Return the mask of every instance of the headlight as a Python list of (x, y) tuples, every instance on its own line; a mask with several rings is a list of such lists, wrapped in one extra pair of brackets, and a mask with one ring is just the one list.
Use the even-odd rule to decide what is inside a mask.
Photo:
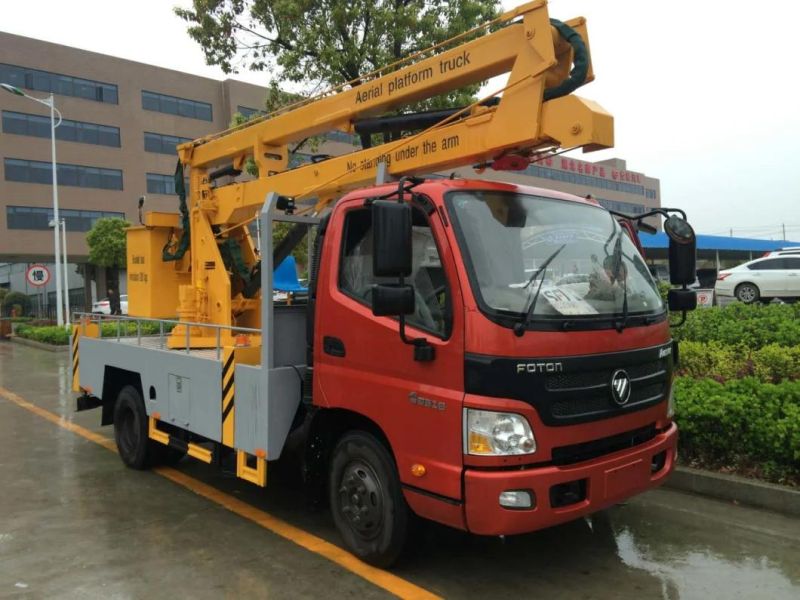
[(670, 387), (669, 398), (668, 396), (667, 413), (667, 418), (673, 418), (675, 409), (674, 392), (674, 383)]
[(531, 454), (536, 451), (536, 444), (534, 436), (528, 421), (523, 417), (517, 414), (469, 409), (465, 409), (465, 438), (464, 445), (466, 454), (489, 456), (518, 455)]

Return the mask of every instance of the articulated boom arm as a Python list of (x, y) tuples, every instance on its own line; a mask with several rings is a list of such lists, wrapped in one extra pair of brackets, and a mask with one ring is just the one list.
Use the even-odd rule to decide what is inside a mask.
[[(251, 219), (270, 191), (300, 201), (316, 200), (318, 210), (348, 190), (374, 181), (381, 162), (390, 176), (422, 174), (474, 164), (501, 166), (504, 157), (513, 156), (522, 167), (539, 152), (550, 149), (582, 147), (586, 151), (613, 146), (613, 118), (596, 104), (568, 93), (593, 78), (585, 20), (579, 17), (564, 24), (550, 23), (545, 0), (533, 1), (499, 17), (495, 31), (335, 93), (241, 127), (179, 146), (180, 161), (190, 167), (191, 275), (193, 286), (181, 286), (180, 318), (192, 321), (260, 327), (257, 293), (249, 298), (242, 264), (251, 269), (258, 260), (244, 223)], [(332, 130), (353, 132), (357, 121), (508, 72), (508, 82), (497, 104), (476, 104), (427, 129), (401, 139), (288, 170), (288, 144)], [(240, 171), (249, 157), (256, 161), (258, 178), (217, 186), (214, 170)], [(180, 327), (173, 336), (173, 345), (180, 345)], [(563, 87), (580, 70), (580, 80)], [(239, 266), (234, 270), (231, 249)]]

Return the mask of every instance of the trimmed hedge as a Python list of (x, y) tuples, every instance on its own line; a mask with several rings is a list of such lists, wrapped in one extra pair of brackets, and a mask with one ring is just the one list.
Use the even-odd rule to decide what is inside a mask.
[(800, 303), (790, 304), (774, 304), (766, 305), (733, 303), (727, 306), (698, 309), (688, 314), (686, 322), (683, 326), (673, 329), (673, 337), (679, 341), (714, 342), (736, 346), (742, 346), (755, 350), (771, 344), (794, 346), (800, 343)]
[(696, 379), (681, 377), (675, 381), (676, 419), (680, 429), (680, 453), (683, 458), (716, 468), (731, 467), (746, 471), (756, 470), (760, 476), (780, 481), (800, 476), (800, 381), (786, 381), (776, 384), (764, 383), (753, 377), (730, 381), (724, 384), (708, 379)]
[(680, 352), (678, 374), (696, 378), (711, 378), (721, 383), (733, 379), (753, 376), (763, 382), (776, 383), (785, 380), (800, 380), (800, 346), (783, 346), (776, 344), (769, 344), (753, 351), (744, 346), (723, 344), (715, 341), (707, 342), (683, 341), (680, 345)]
[[(34, 326), (20, 324), (16, 328), (16, 335), (23, 338), (54, 345), (69, 345), (70, 333), (65, 327), (53, 326)], [(117, 334), (117, 324), (113, 322), (101, 323), (101, 338), (115, 338)], [(158, 323), (141, 322), (141, 335), (156, 335), (160, 332)], [(120, 334), (124, 336), (136, 335), (137, 330), (135, 322), (120, 322)], [(168, 333), (173, 328), (173, 324), (164, 324), (164, 332)]]
[(55, 345), (67, 345), (69, 342), (69, 332), (65, 327), (53, 326), (43, 326), (37, 327), (20, 324), (15, 328), (15, 334), (20, 337), (33, 340), (38, 342)]

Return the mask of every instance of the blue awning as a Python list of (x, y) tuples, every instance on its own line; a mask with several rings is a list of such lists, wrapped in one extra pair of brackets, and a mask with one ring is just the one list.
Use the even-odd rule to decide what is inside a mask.
[[(697, 250), (724, 251), (763, 252), (775, 250), (782, 247), (800, 247), (800, 242), (777, 240), (769, 240), (735, 237), (707, 235), (697, 235)], [(668, 249), (669, 237), (663, 232), (658, 232), (654, 234), (639, 232), (641, 242), (644, 248), (657, 249)]]

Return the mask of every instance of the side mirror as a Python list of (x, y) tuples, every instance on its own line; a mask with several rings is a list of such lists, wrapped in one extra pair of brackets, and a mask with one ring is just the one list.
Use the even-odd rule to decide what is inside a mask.
[(398, 285), (380, 284), (373, 286), (371, 291), (372, 297), (372, 311), (374, 316), (397, 316), (413, 314), (415, 310), (415, 297), (413, 285)]
[(373, 272), (375, 276), (384, 277), (399, 277), (411, 275), (412, 270), (412, 210), (409, 204), (394, 201), (376, 200), (372, 205), (373, 241)]
[(669, 289), (667, 295), (667, 301), (669, 310), (673, 312), (679, 312), (690, 311), (696, 309), (697, 303), (697, 296), (695, 290), (683, 289)]
[(669, 258), (670, 282), (674, 285), (688, 285), (694, 282), (696, 277), (696, 237), (694, 231), (687, 221), (673, 214), (665, 221), (664, 229), (670, 240), (668, 254)]

